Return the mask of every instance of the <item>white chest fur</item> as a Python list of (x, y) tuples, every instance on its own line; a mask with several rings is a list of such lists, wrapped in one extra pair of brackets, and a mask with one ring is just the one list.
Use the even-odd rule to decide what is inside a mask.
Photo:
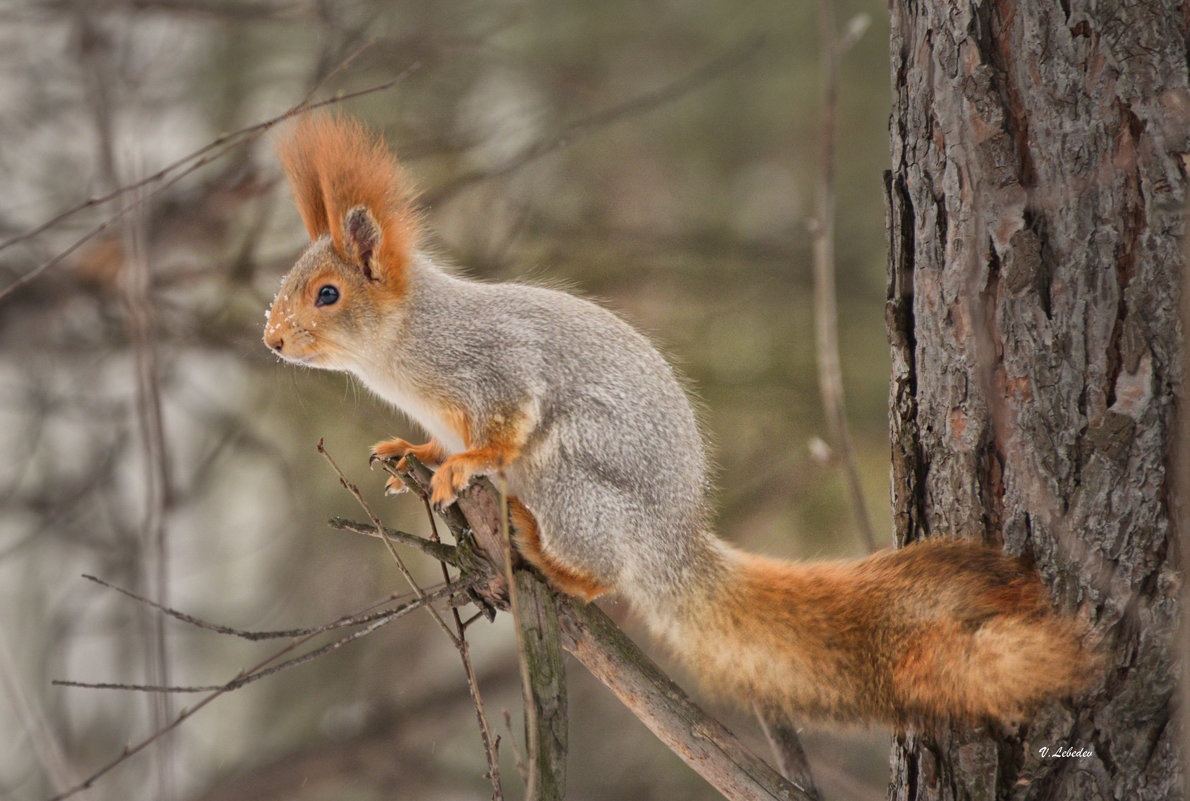
[(406, 382), (387, 372), (362, 371), (357, 374), (368, 388), (377, 395), (401, 411), (442, 444), (448, 454), (453, 454), (465, 451), (466, 447), (462, 437), (446, 420), (442, 414), (440, 404), (436, 404), (417, 391)]

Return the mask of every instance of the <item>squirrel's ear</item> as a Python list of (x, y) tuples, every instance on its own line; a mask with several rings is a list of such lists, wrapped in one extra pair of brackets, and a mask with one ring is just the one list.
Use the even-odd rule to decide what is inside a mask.
[(365, 206), (356, 206), (349, 210), (345, 216), (343, 223), (344, 243), (350, 257), (362, 269), (369, 280), (375, 280), (377, 276), (374, 267), (374, 258), (381, 243), (381, 230), (376, 220)]

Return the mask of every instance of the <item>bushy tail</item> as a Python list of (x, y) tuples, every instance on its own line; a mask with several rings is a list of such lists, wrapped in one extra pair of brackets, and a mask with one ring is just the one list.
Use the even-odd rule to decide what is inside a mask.
[(1042, 701), (1082, 690), (1095, 678), (1098, 658), (1082, 645), (1082, 631), (1074, 621), (1055, 614), (1037, 577), (1017, 560), (999, 551), (966, 542), (929, 541), (853, 562), (792, 564), (730, 551), (721, 583), (702, 600), (686, 605), (682, 624), (663, 626), (673, 646), (710, 690), (794, 719), (825, 718), (846, 721), (882, 721), (897, 724), (948, 719), (1022, 720)]

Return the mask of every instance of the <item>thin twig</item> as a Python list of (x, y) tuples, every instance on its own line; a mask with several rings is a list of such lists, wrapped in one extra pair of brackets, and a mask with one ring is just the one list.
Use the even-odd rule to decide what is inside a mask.
[[(781, 776), (743, 746), (722, 724), (706, 715), (594, 605), (579, 604), (553, 593), (532, 573), (520, 570), (515, 574), (539, 585), (552, 611), (549, 627), (561, 630), (561, 646), (572, 653), (593, 675), (615, 692), (634, 714), (680, 757), (730, 799), (772, 798), (787, 801), (814, 801), (813, 796)], [(497, 492), (490, 482), (480, 480), (463, 492), (456, 510), (463, 516), (445, 518), (458, 538), (467, 529), (493, 562), (503, 561), (507, 540), (501, 539)], [(414, 462), (419, 473), (409, 479), (422, 491), (428, 470)]]
[(36, 236), (81, 212), (106, 203), (163, 179), (173, 172), (202, 157), (221, 146), (246, 143), (250, 136), (264, 131), (305, 108), (313, 96), (332, 78), (346, 67), (374, 43), (369, 41), (344, 59), (314, 85), (299, 102), (280, 115), (234, 132), (221, 134), (213, 140), (194, 151), (179, 158), (140, 180), (120, 186), (104, 194), (97, 195), (63, 211), (35, 227), (0, 242), (0, 251)]
[(490, 724), (478, 685), (478, 681), (470, 656), (469, 643), (464, 637), (461, 621), (457, 621), (460, 631), (457, 648), (461, 658), (469, 691), (474, 705), (488, 767), (487, 777), (492, 783), (492, 801), (503, 801), (503, 791), (499, 765), (499, 750), (500, 738), (492, 734)]
[(383, 527), (383, 534), (377, 532), (374, 526), (335, 517), (328, 521), (332, 528), (379, 539), (388, 539), (414, 548), (446, 565), (459, 567), (459, 557), (456, 547), (387, 527)]
[[(144, 507), (141, 533), (148, 583), (152, 593), (167, 603), (170, 596), (169, 567), (170, 543), (167, 522), (169, 499), (169, 453), (164, 427), (155, 318), (151, 296), (152, 274), (145, 245), (147, 240), (144, 214), (132, 215), (133, 225), (124, 226), (124, 234), (127, 269), (123, 273), (123, 298), (136, 378), (135, 406), (142, 450)], [(164, 685), (170, 684), (171, 669), (164, 621), (158, 618), (152, 620), (151, 644), (146, 655), (151, 677)], [(177, 796), (172, 769), (175, 761), (173, 738), (163, 738), (157, 746), (158, 799), (170, 801)], [(161, 696), (153, 699), (155, 726), (166, 725), (174, 714), (171, 698)]]
[(815, 310), (816, 348), (820, 388), (825, 415), (843, 467), (859, 532), (869, 552), (876, 551), (876, 542), (863, 494), (856, 457), (847, 422), (839, 356), (834, 244), (835, 199), (834, 180), (835, 134), (837, 110), (839, 49), (835, 32), (833, 0), (818, 0), (824, 93), (821, 149), (816, 196), (816, 216), (812, 224)]
[[(328, 462), (339, 478), (341, 484), (357, 501), (374, 526), (378, 536), (382, 540), (398, 568), (415, 593), (420, 597), (425, 594), (395, 548), (392, 541), (385, 534), (385, 528), (362, 495), (356, 485), (348, 480), (333, 458), (325, 448), (321, 437), (316, 446), (318, 451)], [(427, 611), (454, 645), (459, 648), (459, 639), (450, 629), (444, 620), (432, 606), (426, 606)]]
[[(139, 435), (143, 503), (135, 561), (141, 583), (165, 603), (170, 595), (167, 513), (169, 480), (167, 444), (164, 431), (152, 303), (149, 296), (152, 277), (146, 249), (146, 225), (143, 212), (131, 216), (121, 232), (127, 260), (119, 282), (125, 314), (125, 327), (133, 357), (135, 418)], [(79, 48), (80, 66), (89, 87), (86, 95), (92, 115), (101, 181), (116, 189), (122, 184), (116, 153), (116, 138), (111, 89), (120, 82), (110, 67), (110, 45), (105, 38), (93, 36), (95, 23), (84, 5), (76, 5), (76, 21), (82, 36), (95, 42), (94, 46)], [(161, 617), (141, 614), (147, 646), (143, 654), (146, 675), (157, 685), (171, 684), (166, 628)], [(155, 746), (152, 767), (158, 801), (172, 801), (175, 797), (173, 738), (162, 738)], [(151, 729), (166, 726), (173, 716), (172, 700), (164, 695), (150, 699)], [(137, 201), (117, 192), (122, 207), (142, 208)]]
[[(296, 639), (252, 667), (238, 674), (236, 678), (214, 690), (193, 706), (183, 709), (173, 721), (166, 726), (157, 730), (135, 745), (126, 746), (122, 753), (95, 771), (80, 783), (52, 797), (47, 801), (60, 801), (88, 789), (99, 779), (131, 757), (152, 745), (220, 696), (246, 684), (275, 673), (304, 663), (366, 635), (413, 610), (430, 602), (429, 597), (424, 595), (407, 604), (392, 615), (377, 620), (345, 637), (277, 665), (272, 664), (322, 632), (318, 631)], [(160, 692), (167, 691), (166, 688), (145, 688)], [(129, 689), (130, 686), (117, 686), (118, 689)]]
[[(30, 691), (26, 683), (21, 681), (22, 672), (4, 631), (0, 631), (0, 686), (8, 700), (8, 706), (15, 715), (17, 725), (29, 744), (28, 749), (40, 764), (53, 788), (68, 787), (77, 782), (77, 775), (59, 740), (61, 733), (55, 725), (51, 724), (42, 699)], [(17, 737), (15, 732), (9, 736)]]
[[(856, 457), (847, 422), (838, 345), (834, 242), (834, 152), (838, 86), (838, 63), (842, 45), (836, 39), (833, 0), (819, 0), (819, 16), (824, 92), (821, 152), (816, 197), (816, 217), (811, 227), (813, 247), (816, 347), (820, 389), (824, 411), (847, 481), (860, 534), (868, 551), (876, 551), (875, 538), (863, 496)], [(809, 798), (821, 798), (795, 727), (788, 723), (770, 720), (757, 707), (756, 716), (784, 776), (802, 788)], [(863, 31), (852, 25), (856, 37)]]
[[(522, 753), (517, 744), (517, 738), (513, 729), (511, 713), (507, 709), (503, 709), (503, 717), (505, 728), (509, 735), (514, 757), (514, 764), (521, 778), (524, 785), (528, 787), (530, 781), (527, 767)], [(526, 792), (526, 798), (530, 797)]]
[[(503, 801), (503, 792), (499, 769), (499, 737), (493, 737), (478, 685), (478, 680), (470, 654), (470, 647), (465, 635), (465, 628), (457, 609), (451, 608), (457, 634), (452, 633), (445, 622), (432, 607), (427, 607), (448, 637), (460, 655), (469, 692), (474, 704), (488, 766), (487, 777), (492, 781), (492, 801)], [(420, 592), (417, 584), (395, 548), (386, 528), (372, 511), (355, 485), (348, 481), (320, 440), (318, 444), (318, 451), (325, 456), (339, 477), (342, 485), (356, 498), (372, 522), (375, 533), (383, 542), (400, 570), (416, 592)], [(434, 538), (438, 539), (437, 531), (427, 497), (418, 486), (418, 491), (426, 505)], [(436, 545), (440, 548), (447, 547), (440, 544), (415, 538), (420, 541), (412, 544), (427, 553)], [(400, 475), (387, 460), (382, 460), (385, 469), (394, 475)], [(449, 587), (451, 580), (444, 560), (442, 565), (443, 575)], [(450, 549), (449, 555), (453, 557), (457, 554), (457, 549)], [(399, 538), (402, 542), (412, 535), (405, 535)]]
[(821, 794), (816, 785), (806, 754), (796, 730), (792, 723), (768, 719), (758, 706), (754, 704), (754, 711), (760, 723), (764, 735), (776, 759), (777, 766), (782, 775), (804, 790), (813, 801), (821, 801)]
[[(461, 492), (457, 503), (444, 510), (443, 519), (461, 543), (476, 542), (486, 558), (475, 567), (489, 583), (477, 585), (480, 602), (490, 608), (507, 604), (514, 612), (526, 714), (526, 738), (536, 758), (528, 760), (525, 798), (534, 801), (555, 801), (563, 797), (565, 782), (565, 760), (567, 748), (565, 670), (552, 594), (539, 577), (527, 570), (511, 571), (511, 546), (506, 496), (483, 478)], [(428, 469), (414, 458), (407, 456), (404, 470), (397, 472), (394, 465), (385, 461), (384, 466), (426, 501), (432, 477)], [(476, 703), (485, 744), (499, 745), (499, 738), (490, 738), (490, 725), (480, 703)], [(494, 749), (490, 761), (495, 766)], [(525, 764), (518, 751), (518, 762)]]
[[(185, 693), (218, 691), (229, 692), (274, 674), (305, 663), (348, 644), (353, 641), (367, 635), (414, 610), (455, 592), (453, 587), (445, 587), (388, 610), (368, 616), (370, 622), (359, 630), (298, 656), (267, 668), (238, 674), (235, 678), (223, 684), (198, 686), (154, 685), (141, 685), (121, 683), (97, 683), (68, 680), (53, 680), (53, 685), (93, 689), (111, 689), (159, 693)], [(326, 630), (344, 627), (354, 622), (317, 628), (297, 641), (305, 642)], [(287, 645), (286, 652), (292, 648)]]
[[(131, 591), (85, 573), (83, 578), (120, 593), (138, 602), (151, 607), (168, 616), (198, 628), (251, 641), (292, 638), (322, 633), (339, 628), (364, 624), (389, 614), (389, 610), (378, 612), (370, 611), (385, 604), (402, 601), (410, 594), (394, 594), (365, 608), (364, 612), (340, 617), (321, 626), (294, 629), (267, 631), (247, 631), (212, 623), (161, 604)], [(425, 594), (432, 601), (454, 594), (466, 589), (470, 582), (463, 582), (432, 588)]]
[[(451, 610), (457, 633), (458, 651), (463, 668), (469, 694), (473, 703), (488, 769), (486, 776), (492, 784), (492, 801), (503, 801), (503, 791), (499, 760), (500, 737), (493, 735), (483, 699), (478, 684), (478, 680), (470, 654), (469, 643), (466, 638), (466, 623), (462, 620), (457, 608), (453, 606)], [(428, 494), (417, 487), (416, 489), (422, 501), (430, 525), (433, 542), (441, 542)], [(383, 464), (389, 472), (405, 481), (393, 468), (388, 459)], [(445, 562), (441, 562), (442, 572), (446, 581), (450, 583), (450, 577)]]

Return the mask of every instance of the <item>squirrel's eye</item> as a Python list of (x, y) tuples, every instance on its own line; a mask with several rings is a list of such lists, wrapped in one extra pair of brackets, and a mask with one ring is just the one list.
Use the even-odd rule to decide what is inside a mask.
[(315, 303), (316, 306), (326, 306), (334, 304), (339, 298), (340, 294), (338, 289), (332, 285), (324, 285), (318, 291)]

